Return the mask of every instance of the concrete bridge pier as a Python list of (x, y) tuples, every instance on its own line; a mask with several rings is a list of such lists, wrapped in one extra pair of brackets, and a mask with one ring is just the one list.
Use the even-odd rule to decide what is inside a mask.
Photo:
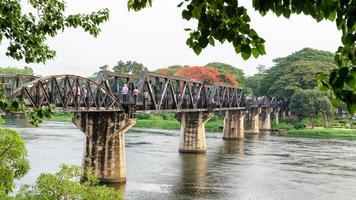
[(90, 167), (99, 181), (106, 183), (125, 182), (126, 178), (125, 151), (124, 133), (136, 123), (136, 119), (130, 119), (127, 114), (116, 112), (78, 112), (74, 113), (73, 122), (86, 136), (86, 140), (83, 161), (83, 168), (87, 168)]
[(280, 111), (280, 115), (282, 120), (285, 120), (286, 118), (286, 111), (282, 108)]
[(223, 134), (224, 134), (223, 137), (224, 140), (243, 140), (244, 138), (244, 133), (245, 129), (244, 124), (245, 116), (247, 112), (246, 110), (236, 110), (234, 111), (225, 111), (224, 125)]
[(276, 124), (279, 124), (279, 117), (280, 107), (276, 107), (274, 108), (273, 109), (273, 118)]
[(176, 118), (181, 124), (181, 132), (179, 148), (179, 152), (182, 153), (205, 153), (206, 151), (205, 125), (205, 124), (212, 116), (212, 114), (207, 112), (186, 112), (182, 113), (178, 113), (176, 114)]
[(245, 127), (246, 131), (245, 132), (253, 134), (259, 134), (259, 115), (261, 112), (261, 108), (259, 107), (251, 107), (248, 112), (247, 116), (245, 120)]
[(272, 108), (268, 107), (262, 107), (261, 109), (261, 113), (259, 115), (259, 129), (262, 130), (270, 130), (271, 128), (270, 113), (272, 112)]

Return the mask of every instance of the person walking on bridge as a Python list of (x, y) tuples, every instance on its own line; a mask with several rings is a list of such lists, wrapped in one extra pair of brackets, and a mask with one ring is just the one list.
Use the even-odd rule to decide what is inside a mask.
[(128, 91), (128, 87), (127, 84), (123, 84), (125, 85), (123, 86), (121, 91), (123, 98), (123, 102), (126, 102), (127, 100)]

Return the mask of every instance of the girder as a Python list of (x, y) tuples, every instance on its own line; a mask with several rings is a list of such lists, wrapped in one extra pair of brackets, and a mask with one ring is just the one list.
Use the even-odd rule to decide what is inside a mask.
[[(233, 108), (244, 108), (244, 96), (241, 88), (234, 87), (222, 84), (210, 85), (205, 84), (199, 81), (186, 79), (181, 77), (170, 77), (150, 72), (142, 72), (139, 76), (122, 74), (106, 71), (101, 71), (98, 76), (99, 78), (96, 82), (102, 85), (112, 92), (116, 97), (122, 101), (124, 106), (135, 104), (137, 105), (134, 111), (163, 111), (174, 110), (178, 111), (191, 110), (213, 110)], [(125, 83), (129, 89), (128, 95), (124, 95), (121, 91), (121, 89)], [(135, 96), (135, 88), (138, 92)]]
[(87, 112), (94, 111), (123, 111), (121, 104), (117, 98), (103, 87), (93, 81), (79, 76), (69, 75), (57, 75), (55, 76), (50, 76), (38, 78), (25, 84), (18, 88), (11, 94), (11, 98), (14, 99), (18, 98), (24, 101), (27, 106), (37, 108), (48, 105), (53, 104), (56, 106), (57, 110), (81, 112), (83, 111)]
[[(220, 84), (209, 85), (196, 80), (190, 80), (183, 77), (170, 77), (150, 72), (144, 71), (138, 75), (123, 74), (107, 71), (100, 71), (95, 82), (83, 77), (72, 75), (59, 75), (43, 77), (30, 76), (26, 75), (8, 75), (4, 74), (0, 76), (6, 97), (23, 100), (27, 106), (37, 108), (50, 104), (54, 104), (58, 110), (73, 112), (95, 112), (99, 111), (120, 112), (124, 112), (130, 115), (139, 112), (155, 112), (159, 111), (172, 112), (191, 112), (214, 111), (239, 110), (247, 109), (255, 107), (287, 107), (285, 102), (274, 97), (269, 100), (267, 96), (258, 97), (253, 95), (245, 97), (241, 88)], [(122, 88), (125, 83), (128, 90), (126, 94), (122, 92)]]

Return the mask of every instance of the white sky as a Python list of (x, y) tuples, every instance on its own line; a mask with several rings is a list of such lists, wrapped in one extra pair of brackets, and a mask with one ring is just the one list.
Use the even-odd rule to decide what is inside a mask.
[[(47, 40), (51, 48), (57, 51), (57, 55), (54, 60), (48, 61), (45, 65), (35, 64), (26, 65), (32, 67), (36, 74), (44, 75), (57, 74), (75, 74), (85, 76), (90, 75), (99, 69), (98, 67), (107, 64), (111, 67), (115, 65), (118, 60), (134, 60), (142, 63), (151, 70), (172, 65), (203, 65), (214, 61), (228, 63), (243, 70), (248, 76), (257, 72), (256, 65), (262, 64), (268, 67), (273, 65), (272, 59), (285, 56), (306, 47), (326, 50), (334, 52), (341, 43), (340, 38), (341, 34), (337, 31), (336, 26), (333, 22), (325, 21), (318, 23), (309, 17), (293, 15), (289, 20), (282, 17), (278, 18), (272, 14), (262, 17), (252, 9), (250, 1), (244, 3), (248, 8), (248, 12), (251, 18), (251, 24), (260, 36), (266, 40), (266, 50), (267, 54), (256, 59), (252, 57), (247, 61), (243, 60), (240, 55), (236, 55), (231, 44), (227, 43), (222, 45), (216, 42), (216, 46), (207, 48), (198, 56), (184, 44), (189, 34), (182, 29), (189, 27), (193, 28), (195, 23), (185, 21), (181, 17), (181, 9), (175, 6), (182, 1), (155, 0), (152, 8), (148, 8), (139, 12), (127, 11), (127, 0), (79, 0), (71, 1), (67, 0), (67, 13), (83, 12), (88, 13), (103, 8), (110, 8), (110, 20), (101, 26), (102, 30), (97, 39), (81, 30), (70, 29), (60, 34), (55, 38)], [(14, 66), (18, 67), (25, 66), (24, 62), (17, 61), (5, 56), (6, 41), (0, 44), (0, 66)]]

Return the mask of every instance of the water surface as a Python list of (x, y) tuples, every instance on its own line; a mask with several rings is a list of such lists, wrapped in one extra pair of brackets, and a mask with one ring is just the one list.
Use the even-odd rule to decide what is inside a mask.
[[(178, 154), (179, 135), (178, 131), (146, 130), (139, 130), (131, 129), (126, 135), (126, 151), (127, 183), (118, 187), (125, 192), (126, 199), (203, 199), (270, 200), (287, 199), (291, 200), (308, 199), (355, 199), (356, 189), (356, 140), (334, 139), (318, 139), (283, 137), (264, 132), (259, 135), (247, 137), (244, 141), (222, 141), (222, 133), (207, 133), (207, 154)], [(41, 172), (57, 172), (61, 163), (81, 165), (84, 142), (84, 135), (73, 125), (69, 122), (46, 122), (39, 128), (31, 128), (18, 121), (10, 121), (5, 126), (19, 131), (26, 140), (31, 167), (30, 173), (16, 184), (32, 184)]]

